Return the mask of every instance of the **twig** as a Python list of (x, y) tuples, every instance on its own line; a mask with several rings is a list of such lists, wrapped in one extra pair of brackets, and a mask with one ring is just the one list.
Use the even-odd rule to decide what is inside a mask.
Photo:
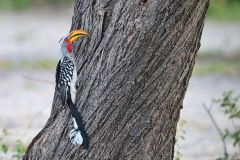
[(50, 70), (49, 66), (39, 60), (33, 60), (44, 68), (50, 71), (51, 72), (55, 70), (52, 69)]
[(34, 78), (24, 75), (22, 77), (28, 80), (35, 81), (43, 83), (47, 83), (52, 85), (55, 83), (50, 81), (45, 80), (41, 80), (41, 79)]
[[(213, 115), (212, 114), (210, 109), (209, 110), (205, 104), (203, 104), (203, 107), (207, 113), (211, 120), (218, 133), (219, 134), (222, 141), (224, 151), (224, 155), (227, 160), (228, 158), (228, 154), (226, 142), (224, 136), (223, 138), (223, 133), (216, 121)], [(211, 109), (212, 104), (211, 103), (210, 107)]]

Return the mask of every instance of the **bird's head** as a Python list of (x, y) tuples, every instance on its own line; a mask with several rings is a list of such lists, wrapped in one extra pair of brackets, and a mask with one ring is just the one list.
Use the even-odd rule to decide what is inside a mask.
[(71, 56), (73, 49), (73, 42), (79, 39), (81, 37), (86, 36), (89, 34), (85, 31), (80, 29), (76, 30), (73, 30), (73, 31), (69, 33), (69, 35), (62, 37), (59, 42), (60, 44), (60, 49), (61, 55), (62, 57), (67, 56)]

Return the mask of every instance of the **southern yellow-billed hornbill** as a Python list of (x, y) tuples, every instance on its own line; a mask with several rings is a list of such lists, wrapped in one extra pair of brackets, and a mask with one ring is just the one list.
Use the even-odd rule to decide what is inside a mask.
[(80, 37), (88, 35), (89, 34), (85, 31), (81, 30), (73, 30), (68, 36), (64, 36), (59, 42), (60, 44), (60, 52), (61, 58), (59, 62), (58, 63), (56, 71), (56, 84), (60, 94), (60, 99), (62, 100), (62, 104), (68, 106), (73, 119), (73, 129), (70, 131), (69, 135), (71, 143), (75, 144), (82, 145), (85, 147), (83, 148), (88, 148), (89, 143), (87, 134), (86, 134), (82, 120), (82, 119), (75, 105), (76, 91), (76, 86), (77, 74), (73, 53), (73, 47), (72, 43), (80, 38)]

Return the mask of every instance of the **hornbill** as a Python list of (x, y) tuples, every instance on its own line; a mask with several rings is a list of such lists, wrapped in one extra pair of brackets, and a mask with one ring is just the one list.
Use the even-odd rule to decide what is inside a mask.
[(83, 145), (87, 150), (89, 144), (88, 137), (85, 131), (81, 116), (80, 115), (77, 109), (75, 104), (76, 94), (76, 89), (77, 73), (76, 66), (73, 53), (73, 42), (79, 39), (81, 37), (89, 35), (86, 31), (82, 30), (78, 29), (80, 30), (75, 30), (69, 33), (69, 35), (62, 37), (59, 42), (60, 44), (60, 54), (61, 58), (58, 63), (56, 71), (56, 86), (58, 89), (60, 94), (60, 98), (64, 106), (68, 105), (73, 121), (73, 130), (72, 128), (69, 134), (70, 142), (73, 144)]

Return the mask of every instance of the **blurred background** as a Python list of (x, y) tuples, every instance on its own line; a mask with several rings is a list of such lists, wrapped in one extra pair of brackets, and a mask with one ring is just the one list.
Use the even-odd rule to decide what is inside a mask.
[[(32, 139), (42, 128), (46, 122), (50, 114), (54, 91), (55, 69), (59, 57), (58, 50), (58, 42), (61, 37), (68, 32), (71, 26), (71, 21), (73, 10), (73, 0), (0, 0), (0, 100), (1, 104), (0, 121), (0, 159), (20, 159), (26, 148)], [(240, 95), (240, 0), (212, 0), (209, 9), (203, 33), (200, 49), (186, 95), (178, 127), (176, 151), (175, 159), (192, 160), (201, 160), (216, 159), (224, 156), (224, 145), (227, 150), (228, 157), (240, 154), (240, 134), (238, 122), (240, 118), (239, 103), (237, 95)], [(221, 130), (216, 130), (216, 123)], [(228, 116), (232, 114), (236, 116)]]

